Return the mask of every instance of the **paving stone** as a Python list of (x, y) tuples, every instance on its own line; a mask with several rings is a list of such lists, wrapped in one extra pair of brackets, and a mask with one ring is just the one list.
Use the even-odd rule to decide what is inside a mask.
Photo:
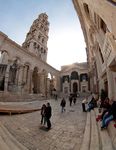
[[(70, 107), (69, 105), (69, 101), (67, 100), (66, 108), (66, 112), (62, 113), (61, 114), (61, 110), (60, 103), (61, 99), (58, 99), (58, 101), (52, 100), (37, 102), (35, 104), (36, 107), (42, 105), (42, 103), (50, 102), (53, 110), (52, 109), (53, 114), (51, 119), (52, 125), (52, 129), (48, 131), (41, 130), (40, 128), (40, 124), (41, 116), (39, 111), (31, 113), (26, 114), (14, 115), (10, 116), (4, 115), (5, 116), (0, 116), (0, 120), (2, 123), (17, 140), (30, 150), (74, 150), (80, 150), (74, 148), (76, 147), (80, 148), (80, 146), (82, 142), (84, 131), (86, 120), (86, 113), (82, 113), (81, 102), (82, 98), (78, 98), (77, 104)], [(34, 108), (34, 101), (33, 103), (29, 103), (32, 104)]]

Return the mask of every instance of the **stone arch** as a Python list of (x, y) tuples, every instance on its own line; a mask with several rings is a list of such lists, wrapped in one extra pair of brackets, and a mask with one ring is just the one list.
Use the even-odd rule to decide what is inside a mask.
[(12, 63), (17, 62), (18, 66), (21, 62), (21, 58), (18, 56), (14, 56), (12, 60)]
[(48, 76), (48, 78), (51, 79), (52, 77), (51, 73), (49, 71)]
[(4, 50), (0, 50), (0, 64), (8, 64), (9, 55), (8, 51)]
[(78, 72), (74, 71), (71, 73), (71, 80), (78, 80), (79, 79), (78, 74)]

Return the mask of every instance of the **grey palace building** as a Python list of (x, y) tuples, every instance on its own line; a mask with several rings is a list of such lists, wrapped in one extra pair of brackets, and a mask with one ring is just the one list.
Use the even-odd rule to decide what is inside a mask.
[(70, 65), (62, 66), (60, 71), (54, 68), (46, 62), (47, 58), (47, 55), (49, 51), (47, 47), (49, 27), (48, 17), (46, 13), (41, 13), (38, 17), (33, 23), (27, 35), (23, 44), (19, 45), (8, 37), (4, 32), (0, 32), (0, 50), (1, 54), (0, 61), (0, 94), (11, 94), (15, 93), (20, 94), (40, 94), (50, 96), (55, 88), (59, 95), (60, 93), (67, 94), (75, 92), (81, 93), (90, 91), (100, 93), (100, 90), (103, 89), (107, 92), (109, 97), (114, 97), (116, 100), (116, 0), (94, 0), (94, 4), (92, 0), (72, 0), (75, 9), (79, 18), (81, 25), (86, 44), (87, 62), (79, 63), (74, 63)]

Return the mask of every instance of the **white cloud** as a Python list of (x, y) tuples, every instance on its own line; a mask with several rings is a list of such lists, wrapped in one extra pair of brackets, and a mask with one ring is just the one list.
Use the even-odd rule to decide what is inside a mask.
[(58, 68), (56, 69), (60, 69), (60, 66), (70, 64), (76, 62), (81, 62), (86, 61), (85, 43), (84, 41), (82, 32), (79, 30), (74, 29), (70, 28), (65, 28), (65, 29), (54, 31), (56, 32), (52, 33), (49, 39), (48, 44), (48, 63), (51, 64), (53, 65), (51, 66)]

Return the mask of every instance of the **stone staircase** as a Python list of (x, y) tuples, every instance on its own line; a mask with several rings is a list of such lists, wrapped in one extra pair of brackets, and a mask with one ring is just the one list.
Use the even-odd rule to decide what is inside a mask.
[(108, 128), (101, 131), (100, 122), (96, 122), (96, 118), (99, 113), (98, 114), (98, 110), (97, 108), (91, 111), (92, 112), (87, 112), (87, 117), (85, 129), (83, 141), (81, 146), (80, 150), (116, 150), (116, 128), (114, 126), (113, 120), (108, 126)]
[(27, 102), (39, 100), (45, 100), (46, 99), (45, 96), (44, 96), (41, 94), (22, 94), (8, 93), (0, 92), (0, 101), (3, 102)]
[(28, 150), (25, 146), (18, 142), (12, 134), (0, 123), (0, 150)]

